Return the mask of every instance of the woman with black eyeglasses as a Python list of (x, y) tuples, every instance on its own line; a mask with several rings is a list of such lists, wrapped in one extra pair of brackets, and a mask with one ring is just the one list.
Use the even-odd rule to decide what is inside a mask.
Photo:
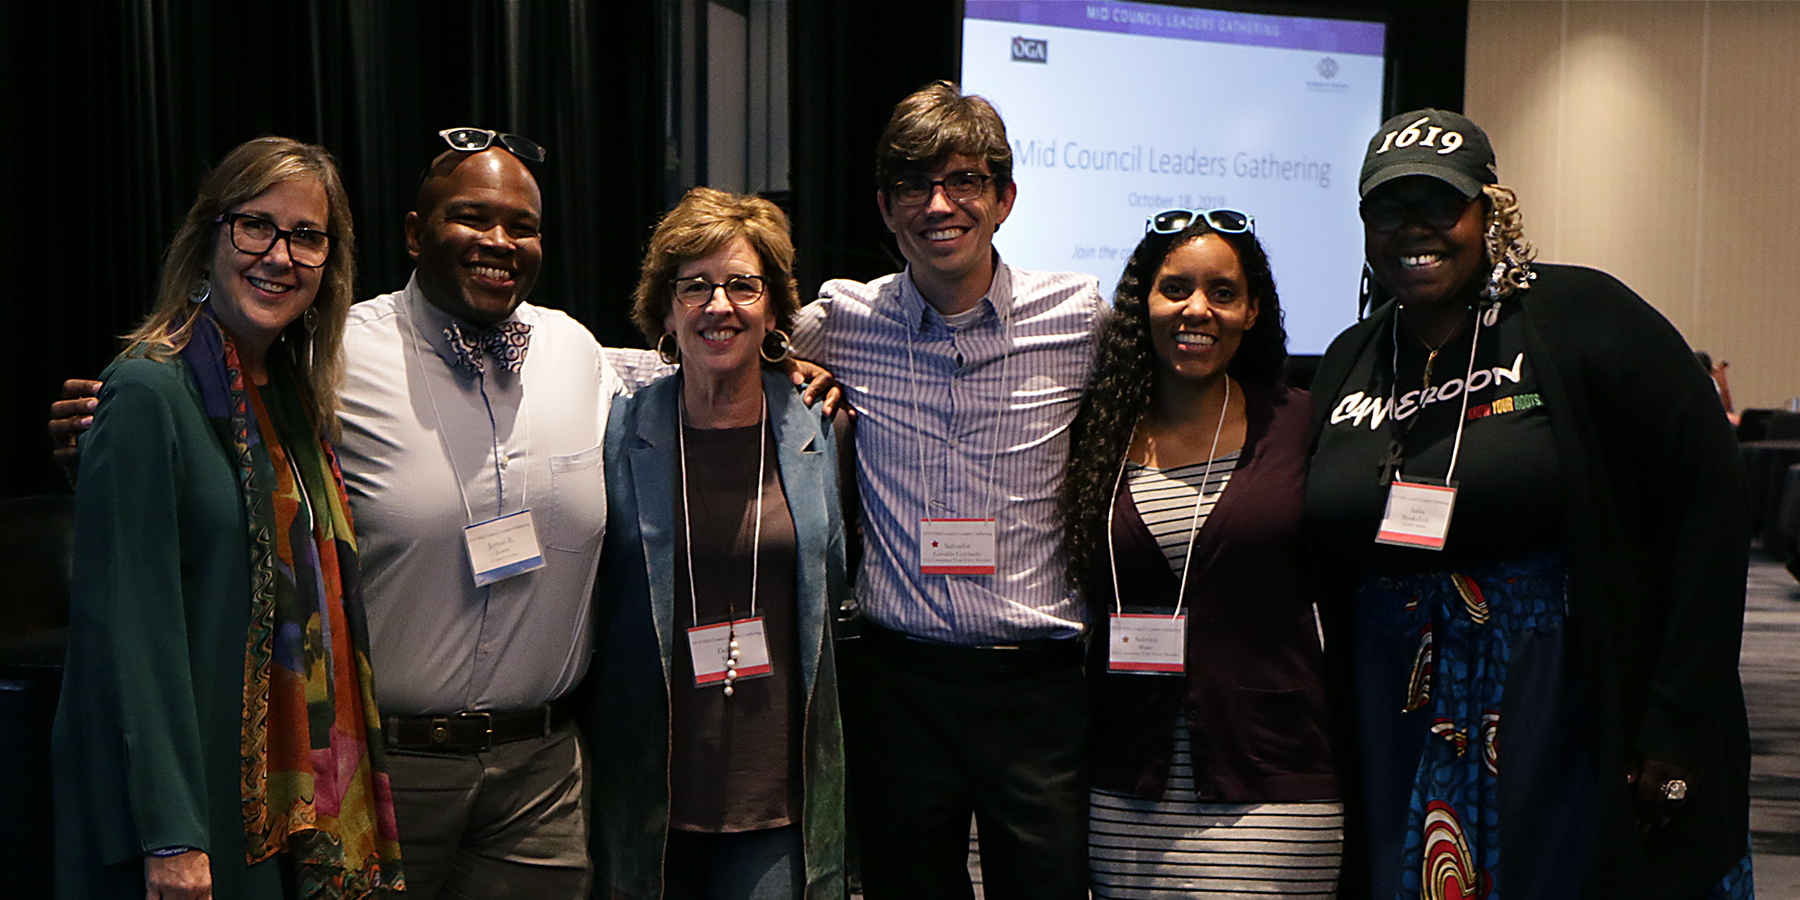
[(830, 421), (807, 409), (779, 367), (798, 302), (787, 217), (772, 202), (696, 187), (655, 227), (642, 267), (632, 318), (677, 372), (614, 404), (605, 449), (609, 515), (601, 564), (598, 648), (589, 684), (588, 733), (595, 735), (593, 852), (599, 895), (677, 900), (833, 900), (844, 897), (845, 782), (832, 633), (847, 582), (836, 448)]
[(403, 886), (363, 617), (356, 539), (332, 445), (342, 336), (353, 284), (353, 238), (348, 203), (334, 162), (324, 149), (268, 136), (236, 147), (207, 177), (166, 255), (156, 306), (106, 373), (93, 428), (82, 440), (67, 669), (54, 733), (58, 896), (90, 898), (349, 898)]
[(1360, 176), (1367, 265), (1384, 302), (1332, 343), (1316, 376), (1317, 434), (1308, 483), (1307, 522), (1315, 563), (1341, 583), (1325, 593), (1326, 645), (1354, 693), (1354, 758), (1344, 768), (1359, 777), (1349, 826), (1367, 848), (1367, 890), (1382, 900), (1428, 896), (1735, 898), (1752, 896), (1747, 843), (1747, 732), (1737, 668), (1748, 540), (1741, 465), (1715, 389), (1671, 324), (1614, 278), (1588, 268), (1533, 264), (1514, 192), (1498, 184), (1486, 133), (1457, 113), (1426, 109), (1391, 118), (1370, 141)]
[(1075, 424), (1060, 505), (1070, 579), (1083, 587), (1094, 625), (1088, 665), (1094, 688), (1089, 864), (1096, 898), (1257, 895), (1330, 897), (1336, 888), (1343, 821), (1326, 732), (1321, 646), (1299, 538), (1310, 395), (1282, 384), (1286, 337), (1274, 278), (1249, 216), (1232, 210), (1172, 210), (1156, 216), (1129, 260), (1098, 338), (1094, 374)]

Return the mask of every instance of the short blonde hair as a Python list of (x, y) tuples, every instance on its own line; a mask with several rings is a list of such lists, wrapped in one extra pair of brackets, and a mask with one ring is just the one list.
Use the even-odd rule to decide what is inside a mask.
[(156, 302), (149, 316), (124, 339), (126, 354), (167, 359), (187, 345), (199, 307), (189, 299), (196, 285), (206, 277), (217, 246), (218, 216), (284, 182), (313, 179), (323, 187), (328, 201), (331, 252), (322, 268), (320, 288), (311, 308), (318, 311), (314, 329), (308, 330), (302, 318), (287, 326), (276, 345), (287, 347), (300, 382), (295, 386), (316, 434), (333, 439), (337, 436), (336, 400), (343, 373), (342, 346), (345, 322), (353, 297), (355, 272), (353, 223), (347, 195), (333, 157), (323, 148), (282, 137), (266, 136), (250, 140), (231, 150), (203, 180), (198, 193), (164, 256)]
[(770, 304), (780, 330), (790, 333), (798, 307), (798, 285), (793, 273), (795, 254), (788, 217), (774, 202), (753, 195), (735, 194), (707, 187), (694, 187), (654, 228), (640, 270), (640, 278), (634, 294), (632, 319), (652, 346), (661, 338), (673, 299), (671, 282), (682, 264), (712, 254), (739, 237), (745, 238), (759, 258)]

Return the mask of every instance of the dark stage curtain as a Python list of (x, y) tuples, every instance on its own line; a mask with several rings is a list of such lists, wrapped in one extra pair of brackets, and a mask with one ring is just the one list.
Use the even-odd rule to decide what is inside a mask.
[(1, 290), (15, 330), (0, 363), (7, 389), (0, 397), (0, 497), (67, 490), (48, 457), (42, 422), (63, 377), (94, 377), (118, 349), (117, 337), (148, 312), (162, 253), (207, 168), (243, 139), (274, 133), (324, 145), (337, 155), (350, 193), (358, 236), (359, 299), (402, 288), (411, 270), (401, 229), (421, 170), (442, 149), (441, 127), (472, 125), (519, 133), (545, 144), (550, 154), (537, 172), (545, 197), (545, 267), (532, 301), (569, 311), (610, 345), (642, 344), (625, 316), (644, 239), (662, 208), (661, 90), (656, 23), (669, 12), (665, 3), (549, 0), (290, 0), (278, 4), (221, 0), (87, 0), (0, 4), (6, 134), (0, 145), (0, 182), (11, 207), (3, 233), (16, 264)]
[[(443, 148), (437, 129), (466, 124), (520, 133), (544, 143), (551, 155), (537, 171), (546, 200), (546, 266), (532, 300), (567, 310), (610, 345), (642, 345), (626, 316), (640, 252), (673, 184), (664, 134), (666, 48), (680, 10), (674, 0), (63, 0), (0, 1), (0, 159), (0, 242), (9, 257), (0, 297), (9, 327), (0, 360), (0, 498), (68, 490), (49, 458), (43, 420), (63, 378), (96, 376), (150, 305), (161, 255), (206, 169), (232, 147), (259, 134), (279, 134), (328, 146), (340, 159), (359, 229), (359, 298), (398, 289), (411, 271), (401, 229), (422, 167)], [(829, 276), (865, 280), (900, 269), (902, 262), (875, 209), (873, 147), (895, 101), (932, 79), (957, 77), (959, 45), (958, 0), (789, 0), (791, 192), (782, 200), (793, 216), (803, 297)], [(1467, 1), (1355, 0), (1351, 3), (1255, 4), (1245, 8), (1329, 15), (1350, 6), (1387, 12), (1393, 42), (1389, 112), (1426, 105), (1461, 108)], [(30, 694), (9, 686), (20, 702), (0, 707), (0, 756), (15, 763), (0, 790), (0, 862), (8, 897), (47, 896), (48, 832), (41, 794), (9, 789), (20, 779), (41, 782), (54, 684)], [(1178, 69), (1145, 65), (1145, 78), (1192, 77), (1198, 105), (1208, 89), (1231, 91), (1229, 73), (1165, 74)]]
[(832, 277), (866, 281), (905, 267), (875, 203), (874, 154), (876, 143), (897, 101), (934, 79), (956, 79), (960, 66), (960, 4), (952, 0), (861, 0), (857, 2), (798, 3), (791, 14), (792, 216), (803, 298), (815, 297), (817, 285)]
[[(162, 251), (206, 168), (238, 142), (268, 132), (326, 145), (341, 161), (359, 228), (359, 298), (401, 288), (410, 270), (401, 228), (420, 170), (443, 146), (434, 132), (450, 125), (478, 125), (530, 135), (551, 151), (538, 174), (546, 199), (546, 264), (533, 301), (570, 311), (608, 345), (642, 345), (626, 316), (638, 257), (665, 200), (669, 152), (663, 136), (665, 48), (676, 0), (299, 0), (245, 4), (226, 0), (45, 1), (0, 3), (1, 113), (9, 126), (0, 145), (0, 185), (11, 208), (0, 234), (17, 259), (1, 290), (15, 328), (8, 352), (0, 354), (0, 497), (67, 489), (48, 459), (42, 421), (63, 377), (95, 376), (117, 350), (117, 338), (147, 311)], [(873, 203), (872, 149), (894, 102), (924, 83), (959, 72), (958, 0), (790, 0), (791, 193), (776, 198), (792, 213), (803, 297), (827, 277), (874, 278), (902, 265)], [(1467, 1), (1329, 0), (1307, 4), (1210, 2), (1203, 5), (1321, 15), (1374, 10), (1391, 24), (1389, 112), (1426, 105), (1461, 109)], [(1197, 88), (1231, 89), (1229, 72), (1195, 76)], [(1170, 77), (1163, 68), (1146, 67), (1146, 78)]]

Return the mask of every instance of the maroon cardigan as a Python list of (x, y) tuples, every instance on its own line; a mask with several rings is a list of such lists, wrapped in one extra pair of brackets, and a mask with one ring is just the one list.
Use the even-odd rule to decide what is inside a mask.
[[(1107, 673), (1108, 617), (1116, 608), (1111, 580), (1084, 585), (1095, 625), (1089, 670), (1093, 681), (1093, 786), (1159, 800), (1167, 785), (1176, 715), (1186, 712), (1199, 799), (1211, 802), (1284, 802), (1334, 799), (1338, 796), (1328, 741), (1322, 660), (1302, 551), (1301, 527), (1311, 396), (1300, 389), (1246, 386), (1247, 430), (1243, 450), (1227, 487), (1197, 536), (1184, 606), (1187, 617), (1186, 677)], [(1180, 581), (1138, 514), (1123, 483), (1114, 498), (1113, 532), (1120, 590), (1130, 604), (1172, 608)]]

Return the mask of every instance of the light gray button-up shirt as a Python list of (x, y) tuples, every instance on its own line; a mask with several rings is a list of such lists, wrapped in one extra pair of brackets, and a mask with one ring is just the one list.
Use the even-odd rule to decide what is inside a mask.
[[(586, 327), (559, 311), (521, 303), (511, 317), (532, 327), (524, 369), (514, 376), (489, 363), (483, 376), (455, 366), (443, 331), (454, 319), (426, 302), (415, 279), (404, 290), (357, 304), (351, 309), (345, 337), (346, 381), (342, 392), (340, 458), (352, 503), (362, 565), (378, 704), (385, 714), (417, 715), (470, 709), (509, 710), (543, 703), (567, 693), (585, 674), (591, 646), (590, 600), (606, 515), (601, 449), (610, 402), (624, 387)], [(546, 567), (477, 588), (463, 537), (464, 526), (530, 508)]]

